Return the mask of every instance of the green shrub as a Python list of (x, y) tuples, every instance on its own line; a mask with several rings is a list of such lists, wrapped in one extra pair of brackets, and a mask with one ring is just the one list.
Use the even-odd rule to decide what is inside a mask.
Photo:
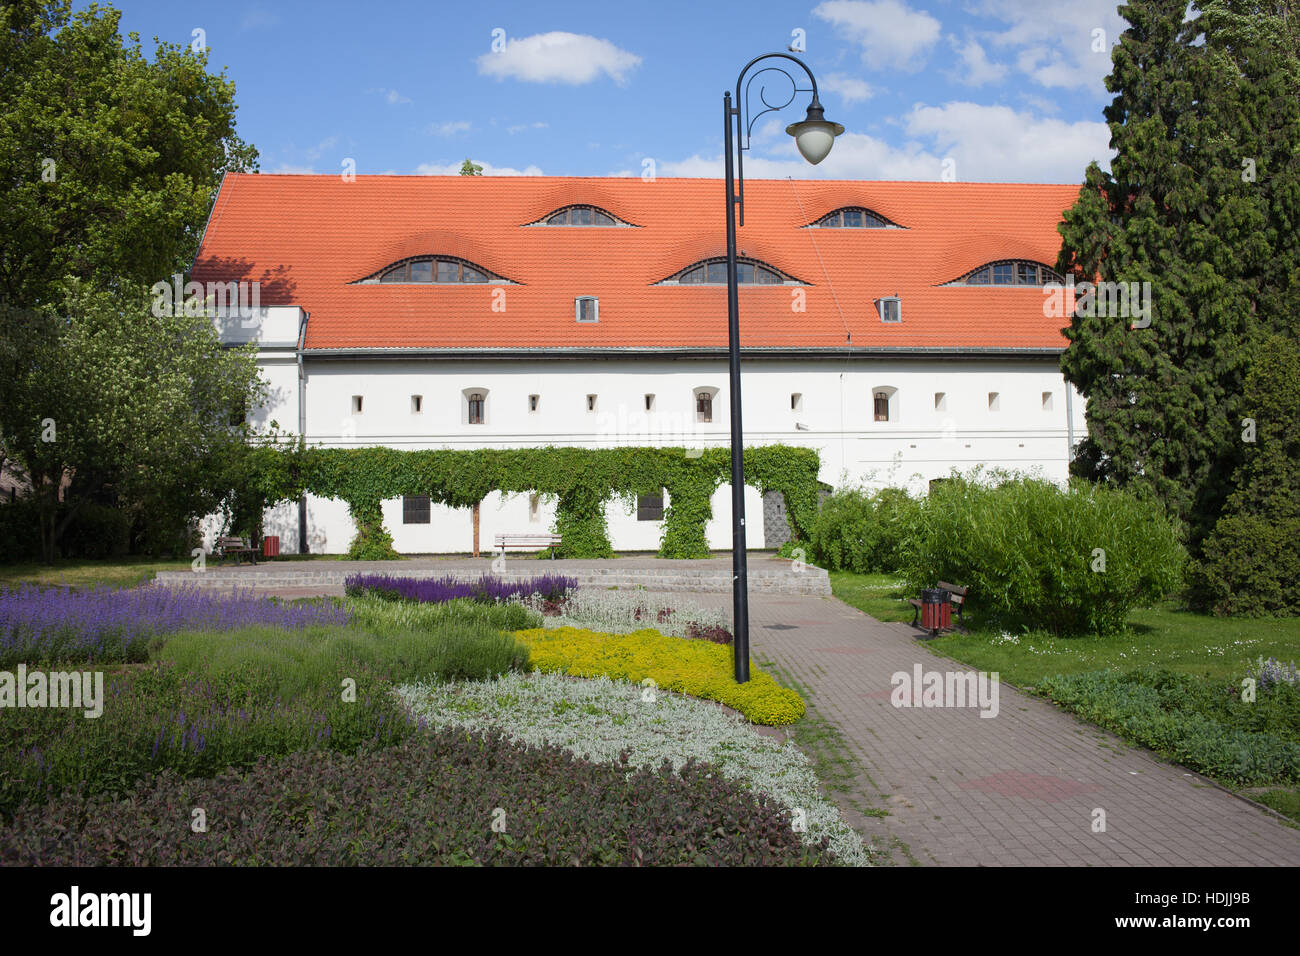
[(1234, 477), (1236, 488), (1227, 501), (1213, 531), (1202, 544), (1199, 561), (1191, 577), (1191, 597), (1194, 604), (1222, 615), (1300, 615), (1300, 460), (1300, 348), (1292, 338), (1274, 337), (1259, 348), (1245, 383), (1243, 407), (1252, 418), (1255, 440), (1243, 442), (1243, 461)]
[[(10, 826), (0, 826), (0, 865), (124, 866), (229, 865), (401, 866), (418, 865), (684, 865), (717, 866), (826, 865), (836, 862), (826, 839), (807, 845), (791, 825), (791, 812), (764, 794), (754, 794), (706, 764), (688, 763), (676, 774), (669, 763), (655, 769), (585, 762), (552, 745), (522, 746), (492, 734), (473, 734), (449, 727), (373, 753), (296, 753), (277, 760), (262, 759), (246, 773), (224, 772), (212, 779), (186, 780), (171, 772), (147, 779), (121, 800), (71, 795), (18, 813)], [(209, 830), (196, 836), (189, 825), (193, 807), (205, 808)]]
[(365, 629), (386, 632), (397, 630), (433, 630), (450, 625), (485, 624), (497, 630), (510, 632), (543, 626), (543, 614), (515, 602), (488, 604), (464, 598), (443, 602), (392, 601), (372, 592), (346, 598), (346, 607), (352, 611), (354, 625)]
[(41, 532), (38, 512), (35, 503), (29, 499), (19, 498), (11, 502), (6, 495), (0, 502), (0, 554), (6, 562), (14, 562), (39, 559), (41, 555)]
[(1284, 684), (1250, 702), (1240, 700), (1236, 685), (1229, 682), (1213, 681), (1156, 668), (1146, 668), (1126, 673), (1110, 670), (1052, 677), (1040, 682), (1036, 690), (1085, 718), (1199, 772), (1233, 785), (1254, 786), (1299, 781), (1300, 773), (1300, 689)]
[[(79, 505), (60, 538), (59, 549), (61, 557), (95, 559), (120, 556), (129, 552), (131, 523), (125, 514), (117, 509), (85, 501)], [(14, 501), (0, 503), (0, 558), (6, 561), (39, 560), (41, 549), (41, 528), (36, 502), (20, 498)], [(56, 521), (62, 522), (68, 515), (68, 506), (60, 504), (56, 512)]]
[(1184, 553), (1177, 533), (1157, 501), (1141, 500), (1122, 490), (1075, 481), (1067, 493), (1048, 481), (995, 474), (987, 482), (979, 473), (938, 483), (912, 513), (903, 547), (903, 571), (911, 589), (929, 588), (941, 580), (970, 587), (969, 609), (985, 624), (1016, 630), (1040, 628), (1062, 635), (1112, 633), (1123, 629), (1131, 608), (1161, 599), (1180, 587)]
[(830, 570), (845, 570), (860, 573), (897, 571), (902, 561), (900, 548), (907, 537), (907, 528), (915, 503), (904, 489), (892, 488), (869, 491), (863, 488), (847, 487), (840, 489), (824, 500), (810, 531), (809, 544), (811, 561)]
[(290, 631), (273, 628), (255, 628), (219, 633), (183, 633), (170, 636), (154, 655), (157, 660), (170, 663), (194, 677), (229, 678), (257, 675), (260, 685), (287, 697), (311, 693), (324, 686), (334, 693), (353, 668), (363, 668), (395, 683), (426, 679), (484, 679), (528, 667), (527, 649), (510, 635), (484, 621), (457, 622), (449, 620), (439, 626), (422, 630), (370, 633), (355, 628), (321, 627)]

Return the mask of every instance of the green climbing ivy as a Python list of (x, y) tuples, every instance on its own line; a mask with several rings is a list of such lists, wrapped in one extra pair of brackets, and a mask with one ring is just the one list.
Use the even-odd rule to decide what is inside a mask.
[[(306, 493), (346, 501), (359, 531), (349, 553), (369, 558), (396, 557), (391, 538), (382, 523), (381, 502), (407, 495), (428, 495), (431, 502), (467, 509), (493, 493), (536, 493), (558, 502), (555, 529), (564, 539), (559, 551), (565, 557), (608, 557), (612, 555), (604, 504), (613, 497), (632, 507), (638, 495), (668, 492), (659, 555), (668, 558), (695, 558), (709, 556), (704, 526), (712, 516), (711, 496), (730, 476), (729, 449), (688, 450), (683, 448), (632, 447), (601, 449), (550, 446), (541, 448), (402, 451), (388, 448), (332, 449), (285, 446), (279, 451), (284, 460), (268, 468), (260, 488), (268, 505)], [(762, 493), (782, 493), (792, 531), (797, 539), (805, 539), (817, 513), (820, 459), (814, 449), (775, 445), (745, 449), (746, 483)]]

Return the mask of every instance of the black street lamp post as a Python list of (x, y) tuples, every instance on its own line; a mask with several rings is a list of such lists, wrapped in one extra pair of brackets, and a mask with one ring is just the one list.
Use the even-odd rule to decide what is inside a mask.
[[(843, 125), (826, 121), (818, 96), (816, 81), (808, 67), (800, 59), (785, 53), (769, 53), (751, 60), (742, 70), (737, 79), (735, 106), (730, 91), (724, 92), (724, 119), (730, 406), (731, 434), (731, 477), (733, 533), (733, 591), (734, 677), (739, 684), (749, 681), (749, 635), (740, 364), (736, 216), (736, 206), (740, 208), (740, 226), (744, 224), (743, 187), (743, 152), (747, 149), (754, 122), (763, 114), (781, 109), (790, 104), (798, 92), (811, 92), (812, 96), (805, 120), (787, 127), (786, 132), (795, 138), (797, 147), (806, 160), (815, 165), (828, 156), (835, 137), (844, 132)], [(753, 114), (748, 106), (749, 86), (765, 72), (780, 73), (790, 82), (790, 96), (780, 104), (768, 103), (766, 86), (759, 85), (758, 98), (764, 108)], [(808, 76), (811, 89), (799, 88), (795, 79), (781, 67), (769, 66), (755, 72), (745, 86), (745, 112), (750, 117), (746, 125), (741, 113), (741, 85), (753, 65), (768, 58), (783, 58), (798, 64)], [(735, 120), (735, 138), (741, 140), (738, 169), (733, 141), (733, 116)]]

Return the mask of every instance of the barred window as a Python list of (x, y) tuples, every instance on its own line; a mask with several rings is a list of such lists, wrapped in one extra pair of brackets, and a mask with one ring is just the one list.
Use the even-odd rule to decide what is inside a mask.
[(403, 497), (403, 524), (429, 524), (431, 520), (431, 508), (429, 495), (408, 495)]

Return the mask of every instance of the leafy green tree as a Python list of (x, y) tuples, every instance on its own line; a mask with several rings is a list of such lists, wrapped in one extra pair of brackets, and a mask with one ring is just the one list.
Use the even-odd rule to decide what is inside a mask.
[(208, 320), (153, 317), (142, 289), (188, 267), (224, 171), (256, 169), (256, 152), (235, 133), (234, 84), (208, 72), (206, 49), (158, 42), (152, 61), (142, 53), (138, 35), (119, 35), (120, 12), (93, 4), (73, 15), (68, 0), (9, 0), (0, 4), (0, 308), (0, 456), (30, 477), (41, 518), (42, 554), (50, 560), (69, 524), (95, 507), (116, 506), (137, 523), (168, 535), (212, 505), (221, 452), (241, 454), (242, 427), (230, 428), (231, 409), (245, 405), (258, 394), (251, 358), (219, 348)]
[(1193, 573), (1193, 587), (1198, 602), (1221, 614), (1300, 614), (1300, 439), (1300, 344), (1291, 336), (1275, 335), (1262, 343), (1246, 382), (1243, 406), (1248, 412), (1240, 434), (1245, 451), (1235, 487), (1215, 528), (1204, 544), (1204, 557)]
[(459, 174), (463, 176), (477, 176), (482, 175), (483, 166), (475, 163), (470, 159), (466, 158), (463, 163), (461, 168)]
[(1184, 0), (1132, 0), (1119, 9), (1130, 25), (1115, 48), (1107, 88), (1117, 95), (1105, 111), (1116, 156), (1109, 173), (1090, 165), (1078, 202), (1064, 217), (1059, 269), (1089, 281), (1151, 283), (1152, 307), (1148, 326), (1099, 308), (1094, 315), (1071, 315), (1063, 372), (1088, 398), (1089, 433), (1074, 463), (1075, 473), (1157, 495), (1188, 526), (1194, 549), (1213, 525), (1225, 499), (1241, 451), (1236, 435), (1251, 342), (1265, 330), (1295, 327), (1300, 276), (1296, 245), (1300, 224), (1300, 66), (1295, 19), (1284, 6), (1239, 0), (1204, 0), (1188, 22)]
[(224, 171), (256, 169), (256, 150), (241, 141), (235, 131), (234, 85), (223, 76), (207, 73), (208, 52), (161, 42), (152, 61), (144, 57), (136, 34), (125, 44), (118, 31), (119, 11), (93, 5), (73, 15), (68, 1), (19, 0), (0, 4), (0, 190), (0, 297), (19, 307), (35, 307), (58, 300), (57, 284), (70, 275), (109, 288), (130, 280), (148, 285), (185, 269), (193, 255)]
[(229, 463), (248, 454), (249, 427), (243, 422), (242, 410), (265, 398), (252, 347), (231, 350), (222, 346), (214, 326), (206, 317), (151, 315), (149, 294), (141, 287), (105, 293), (77, 280), (68, 281), (61, 306), (45, 308), (53, 318), (51, 333), (15, 382), (13, 417), (19, 424), (6, 438), (6, 449), (22, 465), (30, 479), (40, 515), (43, 557), (49, 562), (57, 555), (60, 538), (85, 504), (111, 505), (150, 533), (146, 549), (179, 548), (188, 520), (215, 511), (228, 491)]

